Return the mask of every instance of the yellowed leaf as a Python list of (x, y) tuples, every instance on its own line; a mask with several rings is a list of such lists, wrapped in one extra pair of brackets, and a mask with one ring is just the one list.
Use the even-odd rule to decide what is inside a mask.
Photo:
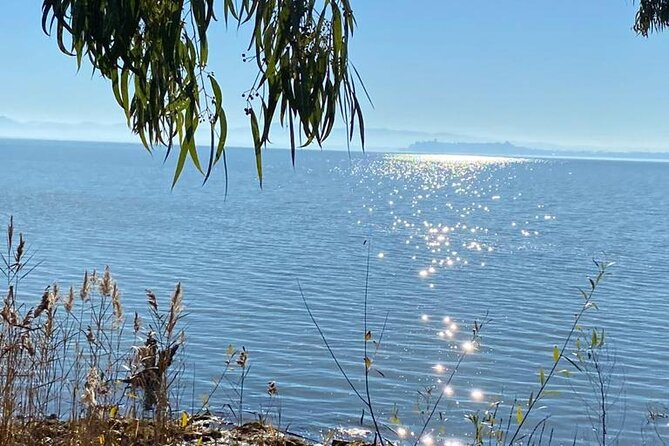
[(371, 368), (372, 364), (372, 359), (365, 357), (364, 360), (366, 369), (369, 370)]

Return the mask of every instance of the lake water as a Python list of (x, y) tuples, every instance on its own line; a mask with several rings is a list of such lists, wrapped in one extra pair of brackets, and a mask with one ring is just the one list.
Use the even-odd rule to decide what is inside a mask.
[[(408, 431), (420, 425), (418, 392), (444, 379), (469, 335), (472, 321), (490, 315), (478, 351), (466, 357), (441, 408), (442, 418), (431, 425), (433, 437), (466, 439), (471, 430), (464, 414), (489, 408), (491, 402), (526, 398), (539, 387), (538, 367), (550, 368), (553, 346), (563, 339), (581, 302), (577, 287), (587, 285), (586, 275), (595, 272), (592, 257), (616, 262), (596, 296), (600, 309), (585, 316), (583, 326), (604, 328), (615, 363), (609, 392), (615, 403), (609, 410), (613, 434), (625, 445), (656, 441), (646, 417), (649, 407), (669, 405), (669, 222), (669, 163), (593, 160), (543, 160), (379, 154), (307, 151), (299, 153), (295, 170), (286, 151), (270, 150), (265, 153), (265, 186), (259, 189), (251, 150), (229, 150), (229, 187), (227, 200), (221, 168), (204, 188), (198, 175), (188, 171), (174, 190), (170, 191), (172, 168), (133, 145), (0, 141), (0, 220), (12, 215), (43, 262), (23, 287), (37, 301), (45, 285), (55, 280), (63, 287), (78, 286), (84, 271), (109, 265), (120, 283), (127, 315), (144, 304), (144, 288), (153, 288), (164, 303), (177, 280), (184, 284), (187, 312), (188, 367), (195, 400), (205, 393), (224, 366), (228, 344), (248, 349), (251, 367), (246, 386), (245, 403), (249, 411), (267, 407), (267, 382), (277, 381), (283, 425), (313, 437), (333, 427), (358, 428), (362, 410), (323, 345), (303, 305), (297, 285), (298, 279), (319, 323), (356, 386), (363, 375), (363, 308), (367, 256), (370, 252), (368, 323), (377, 339), (387, 314), (387, 325), (373, 366), (386, 376), (371, 373), (371, 388), (380, 418), (386, 423), (394, 410)], [(586, 402), (593, 401), (582, 375), (554, 381), (561, 394), (547, 396), (535, 418), (549, 417), (557, 439), (593, 441)], [(230, 400), (230, 391), (224, 389), (211, 407), (222, 409)], [(668, 436), (665, 419), (659, 431)]]

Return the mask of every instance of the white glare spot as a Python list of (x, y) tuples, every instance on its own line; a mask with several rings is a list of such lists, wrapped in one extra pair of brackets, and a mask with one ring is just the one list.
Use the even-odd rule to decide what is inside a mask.
[(433, 368), (435, 372), (440, 374), (445, 372), (446, 368), (441, 364), (436, 364)]
[(475, 401), (482, 401), (484, 398), (484, 394), (481, 390), (477, 389), (473, 389), (471, 392), (471, 398)]
[(454, 392), (453, 388), (449, 385), (448, 385), (446, 386), (445, 386), (443, 391), (445, 395), (449, 397), (453, 396)]
[(378, 254), (378, 258), (382, 259), (383, 257), (384, 259), (385, 254), (383, 252), (379, 252)]
[(397, 433), (400, 438), (404, 438), (406, 437), (408, 432), (407, 431), (405, 428), (401, 427), (397, 428)]
[(429, 435), (425, 435), (425, 436), (421, 438), (421, 443), (426, 446), (433, 446), (434, 444), (434, 439)]
[(427, 314), (423, 314), (421, 317), (422, 322), (423, 321), (427, 321), (429, 320), (429, 316)]

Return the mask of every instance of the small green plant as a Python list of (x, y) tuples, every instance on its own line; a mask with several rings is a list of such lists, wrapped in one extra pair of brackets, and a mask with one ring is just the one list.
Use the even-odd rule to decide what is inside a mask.
[(539, 387), (536, 391), (530, 393), (524, 411), (523, 405), (519, 403), (514, 405), (511, 410), (515, 411), (517, 423), (515, 427), (504, 433), (502, 442), (510, 446), (519, 442), (525, 438), (524, 430), (531, 415), (539, 402), (549, 393), (548, 387), (556, 375), (562, 371), (560, 367), (564, 361), (568, 362), (578, 368), (577, 364), (567, 354), (575, 335), (578, 335), (581, 322), (585, 314), (598, 308), (594, 298), (597, 287), (607, 274), (608, 270), (612, 263), (593, 260), (597, 270), (596, 276), (588, 278), (588, 288), (579, 290), (583, 302), (566, 336), (560, 346), (555, 345), (552, 350), (552, 362), (547, 373), (542, 367), (539, 371)]
[[(610, 413), (612, 408), (619, 400), (624, 389), (622, 384), (617, 388), (612, 388), (614, 373), (617, 367), (617, 359), (615, 353), (609, 348), (609, 344), (605, 340), (605, 330), (594, 328), (588, 330), (578, 327), (579, 334), (575, 342), (575, 349), (572, 355), (575, 360), (575, 367), (581, 375), (586, 377), (590, 394), (581, 397), (582, 404), (586, 409), (594, 440), (601, 446), (605, 446), (612, 443), (616, 443), (619, 430), (615, 433), (611, 432), (610, 423)], [(573, 394), (581, 396), (577, 390), (573, 388)]]
[(539, 368), (538, 373), (539, 388), (531, 392), (526, 399), (514, 399), (508, 408), (508, 416), (503, 419), (499, 417), (500, 402), (495, 402), (488, 411), (471, 413), (466, 416), (474, 428), (473, 438), (476, 446), (483, 445), (485, 440), (492, 444), (512, 446), (518, 444), (544, 444), (544, 439), (551, 445), (555, 431), (551, 428), (547, 428), (548, 415), (530, 424), (531, 416), (540, 402), (550, 395), (557, 394), (548, 387), (558, 375), (569, 377), (574, 373), (562, 365), (566, 363), (585, 375), (597, 400), (597, 406), (592, 410), (591, 421), (599, 444), (604, 445), (608, 443), (609, 433), (608, 429), (609, 389), (611, 369), (604, 369), (604, 332), (597, 329), (586, 330), (581, 324), (586, 313), (599, 309), (593, 298), (598, 287), (607, 274), (612, 263), (593, 260), (597, 270), (595, 276), (588, 278), (588, 288), (578, 290), (582, 298), (582, 303), (564, 339), (552, 348), (552, 361), (549, 368)]

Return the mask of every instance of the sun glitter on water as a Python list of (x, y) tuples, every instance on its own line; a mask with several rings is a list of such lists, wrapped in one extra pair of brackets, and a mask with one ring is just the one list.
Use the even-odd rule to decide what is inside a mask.
[(404, 188), (396, 188), (382, 196), (371, 198), (368, 204), (362, 205), (366, 209), (372, 208), (372, 203), (384, 202), (387, 206), (393, 230), (406, 234), (405, 243), (412, 253), (411, 259), (416, 261), (416, 274), (419, 279), (426, 279), (424, 285), (430, 289), (438, 290), (440, 278), (445, 271), (484, 265), (487, 254), (495, 252), (496, 229), (484, 226), (488, 220), (485, 215), (493, 211), (502, 198), (498, 190), (499, 184), (495, 172), (511, 164), (530, 162), (519, 158), (438, 154), (393, 154), (363, 167), (366, 174), (372, 173), (377, 177), (404, 183)]

